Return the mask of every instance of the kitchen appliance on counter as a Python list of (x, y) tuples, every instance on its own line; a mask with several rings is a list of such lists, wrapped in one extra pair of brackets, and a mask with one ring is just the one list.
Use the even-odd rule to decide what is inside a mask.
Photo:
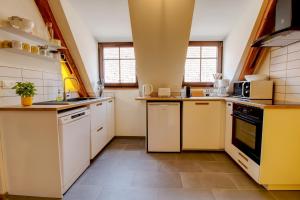
[(262, 138), (263, 116), (263, 110), (259, 108), (240, 104), (233, 103), (232, 121), (232, 144), (259, 165), (260, 163), (261, 150)]
[(217, 96), (224, 97), (229, 96), (229, 94), (227, 92), (229, 85), (229, 80), (227, 79), (219, 79), (215, 81), (214, 86), (216, 88), (217, 94), (216, 92)]
[(148, 152), (180, 152), (180, 102), (147, 102), (147, 116), (148, 120), (147, 127), (147, 148)]
[(171, 89), (169, 88), (158, 88), (158, 96), (161, 97), (170, 97), (171, 95)]
[(273, 81), (271, 80), (258, 80), (256, 81), (242, 81), (234, 82), (233, 89), (233, 96), (236, 97), (244, 98), (249, 99), (273, 99)]
[(150, 84), (144, 84), (142, 87), (142, 97), (150, 97), (152, 92), (153, 92), (153, 86)]

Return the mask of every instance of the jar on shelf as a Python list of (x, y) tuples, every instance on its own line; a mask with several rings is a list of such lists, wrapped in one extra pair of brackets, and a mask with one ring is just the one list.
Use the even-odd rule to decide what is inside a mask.
[(39, 54), (44, 56), (48, 56), (49, 54), (48, 46), (46, 45), (44, 46), (39, 46)]
[(28, 43), (24, 42), (23, 44), (22, 42), (22, 49), (27, 52), (30, 52), (31, 50), (31, 45)]
[(12, 48), (17, 49), (23, 50), (22, 49), (22, 42), (17, 40), (12, 40)]
[(39, 47), (37, 46), (32, 45), (31, 48), (31, 53), (35, 54), (39, 54)]
[(1, 44), (2, 48), (12, 48), (12, 41), (8, 40), (4, 40), (3, 42), (2, 40), (2, 46)]

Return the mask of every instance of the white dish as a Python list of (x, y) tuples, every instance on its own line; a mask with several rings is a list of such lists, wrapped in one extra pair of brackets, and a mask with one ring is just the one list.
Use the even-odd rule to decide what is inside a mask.
[(268, 80), (269, 78), (269, 76), (265, 74), (258, 74), (254, 75), (245, 75), (245, 79), (248, 81), (253, 81), (264, 80)]
[(35, 24), (34, 23), (32, 20), (27, 19), (16, 16), (13, 16), (8, 18), (10, 25), (15, 28), (18, 29), (22, 30), (28, 33), (31, 33), (33, 30)]

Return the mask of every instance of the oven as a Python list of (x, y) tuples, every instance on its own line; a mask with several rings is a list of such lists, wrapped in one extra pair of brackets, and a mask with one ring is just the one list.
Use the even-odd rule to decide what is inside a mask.
[(263, 110), (259, 108), (245, 105), (241, 104), (233, 104), (233, 113), (232, 115), (233, 119), (232, 124), (233, 122), (232, 137), (232, 144), (245, 154), (255, 162), (260, 165), (261, 149), (262, 137), (263, 115)]

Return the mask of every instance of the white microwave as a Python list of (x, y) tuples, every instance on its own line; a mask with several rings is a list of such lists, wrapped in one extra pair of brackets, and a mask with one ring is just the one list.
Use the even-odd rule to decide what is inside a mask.
[(255, 81), (242, 81), (234, 82), (233, 95), (233, 96), (238, 97), (250, 99), (273, 99), (273, 81), (271, 80), (259, 80)]

